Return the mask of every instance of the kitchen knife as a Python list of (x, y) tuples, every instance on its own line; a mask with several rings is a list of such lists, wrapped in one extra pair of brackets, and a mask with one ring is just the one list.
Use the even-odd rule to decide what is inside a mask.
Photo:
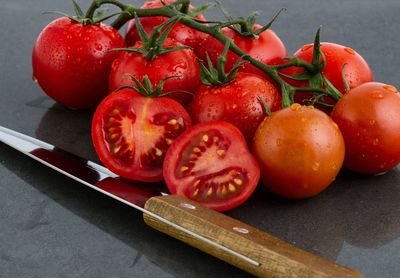
[(104, 167), (74, 155), (42, 141), (0, 126), (0, 141), (51, 168), (85, 185), (138, 210), (143, 213), (145, 223), (156, 229), (248, 272), (261, 277), (364, 277), (361, 273), (356, 270), (339, 265), (307, 252), (266, 233), (227, 216), (204, 207), (197, 203), (179, 196), (167, 195), (162, 188), (151, 187), (138, 183), (129, 182), (119, 178)]

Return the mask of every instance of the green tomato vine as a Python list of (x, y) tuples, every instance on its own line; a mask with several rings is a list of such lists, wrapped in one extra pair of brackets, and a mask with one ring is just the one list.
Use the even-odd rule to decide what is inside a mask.
[[(120, 14), (116, 20), (111, 24), (114, 28), (119, 29), (128, 21), (136, 17), (142, 17), (161, 16), (170, 18), (175, 17), (179, 17), (179, 23), (201, 32), (209, 34), (219, 41), (224, 45), (229, 46), (229, 50), (235, 53), (243, 60), (248, 62), (263, 71), (281, 87), (282, 103), (282, 107), (289, 107), (294, 101), (294, 96), (296, 92), (304, 91), (313, 92), (315, 101), (321, 100), (323, 96), (327, 96), (336, 101), (340, 99), (342, 95), (322, 74), (325, 63), (325, 58), (323, 54), (320, 50), (320, 29), (318, 29), (314, 42), (314, 54), (312, 63), (308, 63), (296, 57), (286, 57), (286, 63), (272, 66), (265, 64), (252, 57), (241, 49), (228, 37), (223, 34), (221, 29), (225, 27), (230, 27), (245, 36), (252, 36), (257, 37), (259, 33), (253, 32), (251, 26), (255, 24), (256, 13), (251, 14), (247, 19), (243, 18), (233, 18), (229, 16), (227, 21), (208, 21), (206, 25), (188, 12), (192, 0), (178, 0), (170, 4), (166, 4), (162, 7), (149, 9), (141, 8), (137, 8), (132, 5), (123, 3), (117, 0), (94, 0), (91, 4), (84, 18), (93, 18), (97, 10), (104, 5), (109, 4), (116, 6), (121, 10)], [(285, 76), (295, 80), (309, 80), (309, 87), (296, 87), (291, 85), (282, 78), (283, 74), (278, 72), (282, 69), (295, 66), (303, 68), (304, 73), (293, 77)], [(269, 23), (262, 27), (262, 31), (268, 29), (282, 10), (280, 10)], [(205, 5), (209, 7), (213, 5)]]

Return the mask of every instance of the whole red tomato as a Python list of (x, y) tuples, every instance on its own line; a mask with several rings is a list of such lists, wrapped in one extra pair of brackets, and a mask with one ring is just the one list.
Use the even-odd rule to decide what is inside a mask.
[[(206, 34), (203, 33), (190, 28), (178, 22), (170, 32), (168, 36), (184, 45), (189, 46), (195, 49), (201, 41), (206, 38)], [(139, 19), (145, 30), (149, 35), (155, 27), (163, 23), (169, 19), (165, 17), (157, 16), (155, 17), (144, 17)], [(127, 45), (130, 46), (134, 45), (138, 41), (140, 41), (140, 38), (138, 34), (136, 25), (135, 20), (129, 21), (125, 38)], [(159, 0), (149, 1), (145, 2), (142, 8), (150, 9), (162, 7), (163, 3)], [(196, 19), (205, 21), (204, 15), (199, 15), (195, 16)], [(165, 4), (171, 4), (177, 0), (164, 0)], [(190, 4), (190, 9), (194, 8)]]
[(199, 123), (219, 120), (229, 122), (239, 128), (248, 142), (251, 142), (255, 131), (263, 119), (266, 113), (259, 98), (260, 97), (265, 100), (271, 111), (275, 111), (281, 108), (281, 98), (278, 87), (271, 82), (258, 75), (250, 73), (239, 72), (231, 82), (220, 86), (212, 86), (202, 85), (196, 93), (194, 98), (190, 105), (190, 113), (194, 122)]
[[(164, 78), (177, 76), (167, 80), (163, 88), (163, 93), (170, 92), (179, 92), (168, 95), (170, 97), (185, 105), (193, 98), (190, 93), (194, 94), (200, 85), (200, 68), (193, 50), (189, 49), (183, 49), (181, 50), (173, 51), (157, 56), (152, 60), (147, 60), (143, 54), (134, 52), (128, 52), (124, 51), (113, 63), (111, 73), (109, 79), (109, 87), (112, 92), (122, 86), (133, 85), (132, 77), (141, 80), (147, 75), (155, 88)], [(181, 46), (181, 44), (171, 39), (167, 38), (162, 47), (172, 47)], [(134, 48), (140, 48), (144, 45), (139, 41), (134, 46)], [(189, 92), (183, 94), (181, 91)]]
[(314, 196), (322, 191), (331, 184), (337, 175), (343, 163), (345, 152), (343, 137), (337, 125), (323, 112), (311, 106), (302, 106), (296, 103), (289, 108), (280, 110), (265, 118), (256, 131), (253, 142), (253, 153), (259, 161), (264, 185), (274, 193), (285, 197), (298, 199)]
[(396, 166), (400, 161), (400, 96), (395, 87), (376, 82), (370, 82), (359, 86), (348, 92), (336, 105), (332, 113), (332, 118), (339, 126), (343, 134), (346, 146), (345, 167), (356, 172), (368, 174), (376, 174), (385, 172)]
[(32, 57), (33, 75), (46, 94), (61, 104), (69, 108), (80, 109), (93, 108), (108, 94), (108, 86), (107, 81), (110, 71), (112, 61), (118, 57), (118, 53), (107, 52), (108, 50), (125, 46), (124, 40), (116, 30), (110, 26), (100, 23), (92, 25), (84, 25), (74, 21), (66, 17), (62, 17), (55, 20), (45, 27), (40, 34), (34, 46)]
[(111, 94), (102, 101), (94, 114), (92, 126), (92, 138), (95, 149), (100, 159), (106, 167), (115, 173), (125, 178), (139, 181), (152, 182), (163, 180), (162, 166), (166, 151), (176, 138), (191, 125), (191, 120), (185, 109), (176, 101), (166, 98), (150, 98), (139, 95), (136, 91), (129, 89), (124, 89)]
[[(271, 65), (280, 64), (283, 58), (287, 56), (287, 51), (283, 43), (274, 31), (268, 29), (261, 33), (258, 38), (251, 36), (243, 36), (229, 28), (223, 28), (222, 33), (233, 40), (236, 45), (245, 52), (254, 58), (266, 64)], [(206, 53), (207, 53), (216, 66), (217, 57), (224, 51), (224, 45), (212, 36), (207, 36), (207, 39), (203, 40), (197, 49), (197, 54), (201, 60), (206, 61)], [(238, 55), (230, 51), (227, 53), (227, 61), (225, 67), (225, 71), (230, 71), (238, 59)], [(242, 71), (254, 73), (268, 77), (264, 72), (248, 63), (245, 63), (240, 70)], [(257, 24), (253, 26), (255, 31), (262, 27), (261, 26)]]
[(181, 134), (171, 146), (167, 152), (164, 162), (163, 171), (165, 181), (172, 194), (177, 194), (196, 201), (210, 208), (220, 211), (225, 211), (238, 206), (248, 199), (255, 189), (259, 181), (260, 171), (256, 161), (248, 149), (243, 136), (236, 127), (226, 122), (219, 121), (197, 124)]
[[(322, 72), (325, 77), (344, 95), (346, 92), (346, 88), (342, 74), (342, 70), (344, 65), (344, 73), (351, 89), (367, 82), (373, 81), (373, 75), (369, 66), (362, 56), (358, 54), (355, 50), (345, 46), (333, 43), (326, 42), (322, 42), (320, 48), (326, 59), (326, 64)], [(313, 44), (309, 44), (302, 47), (302, 48), (295, 52), (294, 57), (297, 57), (309, 63), (311, 63), (314, 51)], [(292, 76), (300, 74), (304, 71), (300, 67), (291, 67), (281, 71), (284, 73)], [(296, 93), (295, 98), (296, 102), (302, 103), (304, 99), (308, 99), (313, 95), (310, 93)], [(306, 81), (298, 82), (300, 81), (286, 80), (295, 86), (304, 87), (308, 85)], [(334, 102), (330, 99), (329, 103), (333, 104)]]

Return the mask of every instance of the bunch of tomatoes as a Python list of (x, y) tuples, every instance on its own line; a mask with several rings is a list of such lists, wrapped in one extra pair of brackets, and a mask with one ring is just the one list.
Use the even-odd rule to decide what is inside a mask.
[[(75, 109), (95, 108), (92, 127), (93, 144), (100, 159), (109, 169), (122, 177), (136, 181), (157, 182), (164, 180), (171, 193), (182, 195), (218, 211), (224, 211), (239, 206), (253, 193), (261, 178), (263, 183), (271, 192), (290, 198), (307, 198), (318, 194), (332, 183), (343, 166), (355, 172), (374, 175), (384, 173), (400, 163), (400, 95), (395, 87), (373, 81), (373, 75), (366, 61), (354, 49), (333, 43), (316, 43), (303, 46), (290, 58), (283, 43), (274, 31), (248, 20), (247, 25), (225, 24), (215, 33), (194, 29), (180, 22), (182, 16), (207, 28), (208, 23), (199, 10), (189, 5), (183, 11), (178, 9), (174, 0), (148, 1), (141, 7), (147, 10), (168, 9), (176, 12), (177, 17), (149, 16), (139, 18), (135, 13), (122, 14), (119, 18), (129, 22), (124, 39), (114, 27), (103, 23), (101, 15), (94, 16), (92, 10), (85, 15), (74, 1), (76, 16), (64, 16), (55, 20), (43, 29), (34, 46), (32, 60), (34, 77), (47, 94), (62, 105)], [(252, 63), (245, 62), (233, 51), (232, 44), (257, 61), (277, 70), (274, 78)], [(328, 86), (335, 89), (343, 97), (337, 102), (322, 93), (316, 97), (315, 83), (321, 92)], [(290, 59), (323, 65), (318, 72), (290, 63)], [(290, 86), (297, 91), (288, 104), (282, 98), (282, 86)], [(230, 40), (225, 45), (220, 41), (221, 36)]]

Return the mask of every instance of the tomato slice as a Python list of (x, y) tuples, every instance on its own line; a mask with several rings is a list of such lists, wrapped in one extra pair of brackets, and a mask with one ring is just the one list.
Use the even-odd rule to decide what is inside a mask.
[(165, 159), (163, 172), (166, 183), (171, 193), (181, 195), (198, 202), (208, 207), (218, 211), (225, 211), (234, 208), (238, 206), (248, 199), (255, 189), (258, 183), (260, 175), (259, 167), (255, 159), (248, 150), (245, 139), (238, 129), (230, 123), (219, 121), (197, 124), (180, 135), (167, 152)]
[(167, 98), (146, 98), (129, 89), (110, 94), (99, 106), (94, 115), (92, 126), (92, 137), (95, 149), (100, 159), (106, 167), (115, 173), (125, 178), (140, 181), (153, 182), (162, 180), (162, 167), (164, 158), (167, 150), (172, 143), (187, 127), (191, 126), (191, 121), (189, 115), (181, 105), (175, 101)]

